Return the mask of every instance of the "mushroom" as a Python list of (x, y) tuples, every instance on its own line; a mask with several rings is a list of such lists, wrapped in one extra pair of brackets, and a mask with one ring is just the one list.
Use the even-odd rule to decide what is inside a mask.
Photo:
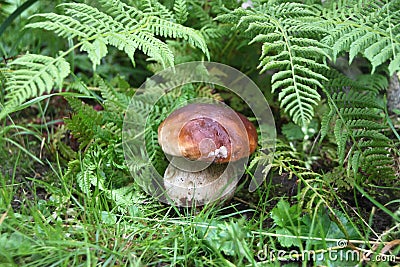
[(171, 113), (160, 125), (158, 129), (158, 141), (170, 162), (164, 174), (164, 184), (167, 200), (178, 206), (201, 206), (211, 202), (229, 200), (233, 195), (240, 177), (243, 172), (245, 163), (250, 155), (255, 151), (258, 137), (255, 126), (244, 116), (221, 104), (192, 103), (178, 109)]

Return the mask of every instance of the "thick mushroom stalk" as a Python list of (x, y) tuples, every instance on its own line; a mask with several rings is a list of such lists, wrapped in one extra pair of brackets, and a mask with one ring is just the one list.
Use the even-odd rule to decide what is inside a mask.
[(211, 202), (227, 200), (232, 197), (244, 168), (244, 161), (255, 151), (257, 144), (257, 135), (255, 126), (244, 116), (221, 104), (209, 104), (198, 103), (190, 104), (175, 111), (158, 127), (158, 140), (170, 163), (164, 174), (164, 185), (168, 201), (178, 206), (200, 206)]
[(236, 173), (234, 168), (231, 167), (227, 168), (227, 164), (213, 164), (201, 171), (195, 172), (188, 172), (180, 169), (169, 163), (164, 175), (164, 185), (168, 196), (168, 200), (179, 206), (200, 206), (217, 201), (224, 201), (232, 198), (236, 188), (239, 178)]

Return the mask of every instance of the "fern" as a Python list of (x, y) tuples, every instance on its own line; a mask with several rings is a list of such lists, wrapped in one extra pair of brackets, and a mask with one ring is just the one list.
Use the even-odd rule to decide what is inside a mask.
[(358, 76), (356, 79), (352, 79), (344, 75), (336, 69), (332, 68), (324, 72), (324, 76), (329, 78), (329, 81), (324, 83), (324, 87), (330, 95), (333, 92), (349, 91), (350, 88), (355, 89), (354, 94), (358, 94), (355, 91), (362, 92), (368, 91), (376, 95), (380, 92), (387, 88), (388, 84), (388, 80), (385, 76), (377, 74), (363, 75)]
[[(77, 162), (73, 159), (69, 164), (69, 169), (65, 175), (76, 177), (79, 188), (86, 194), (92, 194), (92, 189), (96, 188), (100, 191), (105, 192), (110, 199), (113, 195), (108, 193), (111, 189), (118, 188), (125, 184), (130, 178), (127, 172), (127, 168), (124, 163), (124, 158), (121, 144), (122, 140), (122, 117), (119, 121), (117, 117), (122, 115), (118, 110), (118, 106), (105, 106), (110, 109), (100, 111), (96, 111), (89, 105), (82, 102), (78, 99), (70, 97), (66, 99), (75, 112), (71, 118), (65, 120), (67, 128), (70, 130), (73, 137), (77, 139), (79, 143), (79, 147), (81, 151), (82, 159)], [(107, 96), (114, 97), (113, 92), (107, 92), (107, 87), (103, 89)], [(111, 108), (117, 107), (115, 110)]]
[[(221, 40), (231, 39), (236, 40), (236, 33), (232, 31), (230, 25), (226, 25), (216, 22), (215, 16), (225, 13), (224, 7), (230, 6), (232, 2), (228, 1), (224, 1), (222, 6), (220, 1), (204, 1), (197, 0), (193, 1), (186, 1), (187, 8), (190, 12), (187, 20), (193, 28), (199, 30), (204, 37), (209, 48), (213, 55), (215, 61), (222, 62), (227, 59), (224, 49), (227, 44), (226, 42)], [(234, 5), (232, 8), (240, 6), (240, 2), (233, 1)], [(216, 57), (221, 53), (221, 58)]]
[[(347, 166), (348, 170), (352, 170), (352, 177), (364, 180), (384, 179), (386, 181), (393, 181), (395, 176), (394, 169), (394, 161), (390, 149), (393, 145), (392, 140), (385, 135), (385, 131), (387, 127), (382, 121), (384, 111), (384, 107), (377, 99), (377, 94), (373, 91), (367, 91), (361, 92), (348, 84), (346, 88), (347, 92), (342, 91), (330, 93), (329, 110), (322, 119), (321, 132), (322, 139), (326, 136), (332, 127), (338, 148), (338, 161), (341, 166)], [(336, 83), (336, 79), (333, 79), (325, 85), (328, 88), (334, 88)], [(355, 81), (350, 84), (357, 84)], [(373, 80), (375, 76), (369, 78)]]
[[(168, 162), (158, 142), (158, 126), (171, 112), (185, 104), (188, 100), (200, 97), (219, 99), (219, 95), (213, 95), (210, 89), (202, 87), (196, 88), (191, 85), (186, 85), (176, 88), (164, 95), (165, 90), (155, 87), (147, 88), (144, 92), (135, 96), (132, 100), (129, 106), (126, 117), (129, 121), (125, 119), (124, 132), (125, 147), (128, 151), (128, 164), (132, 174), (136, 180), (142, 187), (151, 186), (153, 177), (150, 170), (153, 166), (162, 177), (167, 166)], [(147, 188), (146, 192), (155, 192), (155, 188)], [(142, 129), (145, 124), (144, 132), (140, 132), (134, 129)], [(146, 147), (143, 147), (142, 141), (144, 141)], [(160, 96), (163, 96), (160, 100)]]
[(129, 95), (126, 93), (121, 92), (117, 92), (115, 88), (109, 83), (108, 83), (99, 77), (96, 77), (97, 83), (99, 84), (99, 88), (101, 92), (102, 97), (106, 100), (102, 103), (106, 108), (112, 110), (116, 112), (118, 111), (122, 113), (123, 112), (125, 111), (129, 104), (130, 100)]
[(0, 112), (0, 120), (8, 114), (12, 112), (28, 99), (45, 93), (49, 93), (55, 86), (61, 87), (64, 79), (70, 72), (70, 66), (62, 56), (55, 58), (41, 55), (31, 54), (27, 54), (16, 59), (9, 64), (11, 70), (4, 72), (6, 77), (5, 89), (6, 93), (6, 103), (4, 107)]
[(133, 63), (135, 50), (141, 50), (152, 60), (159, 62), (163, 67), (172, 66), (174, 62), (174, 56), (172, 51), (166, 43), (157, 37), (187, 40), (188, 44), (200, 48), (202, 52), (209, 56), (207, 46), (201, 34), (197, 31), (174, 22), (169, 17), (174, 15), (159, 3), (148, 1), (148, 7), (143, 11), (135, 7), (130, 6), (118, 0), (111, 1), (103, 1), (100, 9), (81, 3), (68, 3), (60, 5), (65, 11), (64, 15), (55, 13), (39, 14), (32, 16), (40, 20), (29, 24), (26, 28), (36, 28), (49, 30), (54, 32), (61, 37), (71, 39), (77, 39), (78, 43), (67, 51), (54, 58), (46, 56), (28, 54), (18, 58), (9, 64), (10, 69), (6, 74), (7, 81), (5, 85), (6, 89), (6, 102), (0, 113), (0, 119), (12, 112), (28, 99), (50, 91), (55, 86), (62, 86), (63, 80), (70, 74), (70, 67), (64, 58), (75, 48), (79, 48), (87, 53), (95, 68), (108, 53), (109, 46), (113, 46), (126, 53)]
[(62, 157), (68, 160), (76, 159), (77, 154), (68, 144), (68, 142), (64, 142), (64, 140), (69, 140), (69, 132), (63, 124), (52, 136), (52, 152), (59, 152)]
[(77, 183), (80, 189), (86, 194), (90, 195), (91, 193), (91, 186), (98, 186), (101, 188), (99, 189), (104, 189), (103, 180), (99, 181), (97, 177), (96, 170), (96, 166), (94, 158), (94, 156), (91, 152), (87, 153), (80, 163), (80, 169), (81, 171), (77, 173), (76, 177)]
[(264, 173), (268, 173), (270, 168), (280, 176), (286, 179), (296, 179), (296, 184), (299, 188), (300, 195), (298, 199), (301, 207), (303, 207), (309, 212), (322, 204), (330, 209), (329, 201), (335, 198), (334, 197), (325, 178), (326, 175), (321, 175), (306, 167), (307, 164), (301, 158), (301, 154), (295, 151), (293, 147), (284, 143), (278, 139), (276, 145), (276, 150), (273, 156), (272, 164), (269, 164), (271, 154), (258, 151), (250, 162), (249, 169), (259, 163), (265, 166)]
[[(148, 14), (157, 15), (158, 15), (170, 21), (174, 21), (175, 19), (173, 12), (170, 10), (165, 6), (156, 0), (144, 0), (143, 2), (142, 0), (138, 6), (140, 10)], [(105, 3), (108, 1), (102, 1)]]
[(89, 143), (93, 142), (98, 131), (99, 126), (101, 126), (103, 121), (102, 114), (96, 111), (90, 106), (84, 104), (79, 100), (75, 98), (66, 98), (71, 106), (77, 113), (70, 119), (65, 120), (67, 127), (71, 130), (74, 137), (79, 141), (81, 149), (85, 148)]
[(71, 39), (76, 38), (80, 43), (76, 46), (80, 46), (83, 51), (87, 52), (89, 57), (93, 64), (94, 69), (100, 64), (100, 60), (108, 54), (108, 46), (113, 46), (120, 50), (125, 52), (134, 64), (134, 55), (137, 49), (141, 50), (153, 60), (161, 63), (163, 67), (172, 66), (174, 63), (174, 55), (165, 42), (157, 38), (157, 36), (168, 38), (181, 38), (187, 41), (192, 45), (199, 48), (208, 56), (208, 51), (204, 40), (200, 33), (192, 29), (171, 21), (166, 17), (165, 12), (159, 12), (161, 8), (155, 9), (150, 6), (143, 11), (134, 7), (128, 5), (118, 0), (111, 1), (102, 1), (102, 7), (103, 11), (91, 6), (80, 3), (68, 3), (60, 5), (65, 11), (65, 15), (53, 13), (39, 14), (33, 16), (45, 20), (31, 23), (25, 27), (32, 28), (39, 28), (49, 30), (54, 32), (61, 37)]
[(317, 90), (322, 87), (322, 81), (327, 80), (321, 72), (328, 68), (322, 61), (329, 57), (327, 53), (329, 47), (318, 40), (327, 33), (325, 29), (318, 24), (318, 17), (312, 7), (297, 3), (277, 3), (273, 2), (269, 5), (262, 5), (252, 10), (237, 9), (229, 14), (218, 16), (221, 21), (235, 23), (237, 28), (246, 30), (252, 39), (250, 43), (262, 43), (262, 50), (259, 67), (262, 73), (269, 70), (277, 70), (272, 77), (272, 91), (280, 90), (279, 97), (282, 108), (288, 113), (295, 123), (306, 126), (312, 118), (314, 113), (313, 108), (321, 98)]
[[(121, 149), (117, 149), (110, 139), (108, 145), (100, 145), (98, 144), (90, 146), (81, 159), (79, 168), (75, 170), (77, 183), (82, 192), (86, 194), (92, 194), (92, 190), (96, 188), (101, 192), (105, 192), (106, 194), (110, 191), (118, 188), (126, 184), (130, 177), (128, 176), (126, 167), (123, 163), (123, 154)], [(68, 175), (74, 174), (73, 172), (69, 172)], [(111, 198), (113, 195), (106, 195)]]
[[(158, 126), (171, 112), (189, 100), (199, 97), (205, 97), (219, 99), (219, 95), (213, 95), (211, 89), (202, 87), (195, 87), (188, 85), (170, 91), (157, 102), (160, 97), (164, 94), (164, 90), (156, 87), (151, 87), (144, 90), (138, 90), (135, 96), (129, 104), (126, 117), (133, 119), (125, 122), (132, 131), (124, 131), (124, 142), (128, 144), (125, 152), (129, 155), (125, 165), (125, 160), (122, 141), (123, 113), (121, 109), (127, 99), (125, 94), (117, 92), (111, 84), (105, 82), (97, 76), (96, 80), (100, 87), (104, 101), (104, 110), (96, 111), (90, 106), (75, 98), (68, 98), (69, 103), (75, 113), (71, 118), (66, 120), (66, 124), (75, 138), (79, 141), (82, 158), (80, 165), (71, 161), (67, 175), (77, 177), (79, 188), (88, 195), (96, 188), (112, 200), (117, 201), (117, 205), (125, 205), (132, 196), (130, 189), (135, 185), (148, 186), (147, 191), (156, 192), (156, 187), (153, 186), (153, 179), (152, 166), (162, 175), (167, 167), (168, 161), (158, 143)], [(129, 170), (134, 176), (136, 183), (132, 186)], [(144, 129), (144, 133), (137, 131), (137, 128)], [(126, 191), (126, 197), (122, 193)]]
[(374, 0), (372, 1), (341, 1), (331, 7), (330, 12), (325, 12), (325, 17), (331, 26), (330, 35), (326, 36), (322, 41), (326, 44), (332, 47), (333, 59), (336, 59), (338, 55), (344, 52), (349, 52), (350, 63), (360, 54), (367, 58), (372, 63), (372, 73), (379, 66), (388, 61), (390, 62), (388, 68), (391, 75), (400, 69), (400, 1), (396, 0), (388, 1)]
[(174, 1), (174, 6), (173, 8), (175, 13), (175, 17), (177, 22), (182, 24), (182, 23), (186, 22), (186, 21), (188, 17), (187, 5), (186, 0), (178, 0)]

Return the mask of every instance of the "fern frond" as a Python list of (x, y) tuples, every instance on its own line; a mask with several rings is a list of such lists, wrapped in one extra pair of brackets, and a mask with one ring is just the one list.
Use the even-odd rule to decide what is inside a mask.
[(343, 118), (347, 120), (356, 119), (372, 119), (377, 120), (381, 118), (382, 117), (378, 114), (377, 110), (366, 108), (341, 108), (340, 107), (339, 112)]
[(83, 103), (79, 99), (68, 97), (67, 100), (70, 105), (76, 113), (73, 117), (69, 119), (65, 119), (66, 125), (71, 131), (74, 137), (79, 141), (79, 145), (82, 150), (85, 147), (90, 143), (93, 142), (98, 132), (99, 128), (102, 124), (102, 115), (91, 107)]
[(105, 81), (99, 77), (97, 77), (97, 82), (99, 83), (99, 87), (101, 91), (101, 94), (104, 100), (104, 105), (110, 109), (115, 112), (124, 112), (128, 106), (130, 101), (130, 99), (127, 94), (122, 93), (118, 92), (109, 84)]
[(398, 54), (394, 56), (394, 58), (390, 63), (388, 67), (388, 69), (390, 73), (394, 73), (399, 70), (400, 62), (400, 53), (398, 53)]
[[(356, 120), (349, 120), (347, 124), (347, 125), (349, 128), (350, 129), (362, 129), (381, 130), (386, 128), (380, 123), (374, 121), (362, 119), (358, 119)], [(387, 140), (387, 137), (385, 136), (384, 140)], [(379, 139), (377, 138), (373, 137), (375, 138), (373, 139)]]
[(324, 113), (321, 120), (321, 141), (326, 137), (329, 131), (331, 126), (331, 122), (335, 114), (335, 112), (334, 108), (330, 108), (329, 111)]
[[(289, 145), (284, 143), (277, 138), (276, 149), (273, 156), (272, 168), (276, 169), (279, 174), (287, 173), (290, 180), (294, 176), (301, 175), (305, 177), (316, 177), (320, 175), (313, 172), (305, 167), (305, 162), (299, 158), (302, 156), (297, 152)], [(264, 171), (271, 167), (271, 155), (258, 150), (249, 165), (250, 169), (256, 165), (257, 163), (261, 163), (266, 168)]]
[(229, 14), (218, 17), (221, 21), (237, 23), (236, 28), (247, 30), (252, 39), (250, 43), (262, 43), (262, 50), (259, 67), (261, 73), (270, 70), (277, 70), (272, 77), (272, 92), (280, 90), (279, 97), (282, 107), (295, 123), (303, 126), (307, 125), (314, 115), (314, 108), (320, 99), (318, 88), (322, 88), (322, 82), (327, 80), (322, 72), (328, 69), (323, 60), (329, 57), (328, 53), (329, 47), (319, 41), (320, 36), (326, 35), (325, 29), (317, 24), (309, 24), (317, 21), (316, 12), (312, 7), (298, 3), (272, 3), (268, 5), (263, 5), (255, 10), (236, 9)]
[[(343, 1), (340, 5), (333, 5), (330, 12), (325, 12), (324, 16), (328, 22), (332, 27), (330, 30), (330, 35), (325, 37), (322, 41), (326, 44), (332, 46), (333, 59), (335, 60), (339, 54), (349, 51), (350, 64), (356, 56), (360, 54), (367, 58), (372, 63), (372, 73), (374, 73), (377, 67), (389, 61), (389, 71), (391, 75), (400, 69), (399, 59), (400, 47), (400, 27), (398, 27), (400, 20), (400, 0), (386, 1), (375, 0), (371, 1), (358, 1), (350, 11), (342, 6), (347, 1)], [(349, 5), (355, 1), (349, 1)]]
[(199, 32), (171, 21), (171, 19), (166, 18), (168, 12), (162, 8), (160, 4), (156, 4), (156, 9), (151, 1), (148, 1), (149, 7), (143, 11), (134, 7), (132, 7), (118, 0), (113, 0), (112, 3), (106, 1), (102, 1), (102, 7), (103, 11), (94, 7), (81, 3), (67, 3), (59, 5), (65, 9), (65, 15), (52, 13), (44, 14), (39, 14), (32, 16), (44, 19), (44, 21), (34, 22), (27, 25), (26, 28), (40, 28), (55, 32), (59, 36), (65, 38), (77, 38), (83, 51), (87, 52), (89, 57), (93, 64), (94, 70), (101, 60), (108, 52), (107, 46), (113, 46), (127, 54), (134, 64), (134, 52), (138, 49), (144, 52), (152, 60), (159, 62), (163, 67), (172, 66), (174, 63), (174, 55), (165, 42), (155, 36), (167, 38), (181, 38), (187, 41), (193, 46), (201, 49), (201, 51), (209, 57), (206, 43)]
[(77, 182), (79, 187), (85, 194), (90, 195), (91, 193), (91, 187), (92, 185), (97, 186), (97, 177), (95, 172), (96, 168), (96, 166), (92, 161), (91, 157), (87, 156), (81, 161), (81, 170), (76, 176)]
[[(340, 92), (338, 93), (348, 92), (350, 88), (354, 90), (354, 96), (357, 97), (357, 92), (370, 92), (371, 94), (370, 96), (374, 98), (378, 93), (386, 89), (388, 85), (388, 79), (383, 75), (378, 74), (364, 75), (359, 75), (355, 80), (348, 77), (344, 75), (335, 69), (331, 68), (331, 69), (323, 73), (325, 77), (328, 77), (328, 81), (323, 82), (324, 88), (330, 93)], [(370, 103), (375, 102), (374, 100)]]
[(365, 107), (381, 109), (384, 107), (379, 103), (377, 102), (374, 94), (370, 93), (361, 93), (355, 90), (351, 90), (351, 91), (344, 93), (346, 92), (333, 93), (332, 98), (335, 99), (335, 104), (336, 104), (338, 108), (356, 108), (360, 107), (365, 108)]
[(150, 17), (148, 23), (149, 21), (149, 28), (154, 34), (170, 38), (181, 38), (187, 41), (188, 43), (201, 49), (204, 54), (209, 58), (209, 56), (206, 43), (200, 33), (190, 28), (156, 17)]
[(175, 13), (175, 18), (177, 22), (181, 24), (185, 22), (186, 22), (187, 19), (189, 14), (187, 10), (187, 5), (186, 0), (175, 0), (174, 3), (173, 9)]
[(11, 70), (5, 73), (7, 79), (5, 84), (6, 98), (5, 106), (0, 113), (0, 119), (4, 118), (4, 117), (20, 105), (30, 98), (40, 95), (44, 93), (48, 93), (55, 87), (61, 87), (64, 79), (70, 74), (70, 65), (62, 56), (55, 58), (41, 55), (31, 54), (27, 54), (16, 59), (9, 64)]
[[(343, 77), (342, 81), (336, 91), (332, 85), (327, 86), (333, 90), (330, 97), (329, 107), (329, 111), (324, 115), (321, 128), (322, 133), (322, 137), (325, 137), (330, 127), (333, 127), (335, 139), (337, 146), (339, 164), (342, 166), (347, 165), (348, 169), (353, 171), (353, 176), (358, 179), (384, 179), (389, 182), (394, 178), (394, 161), (390, 149), (393, 145), (391, 139), (385, 135), (385, 130), (389, 127), (382, 122), (384, 108), (377, 98), (375, 90), (369, 91), (365, 90), (360, 92), (359, 88), (352, 88), (352, 85), (360, 86), (359, 82), (345, 79), (345, 76), (333, 72), (336, 78)], [(347, 92), (336, 92), (343, 89)]]
[(162, 4), (155, 0), (145, 0), (141, 2), (141, 6), (139, 7), (143, 12), (148, 14), (157, 15), (165, 19), (170, 21), (174, 21), (175, 19), (174, 14)]

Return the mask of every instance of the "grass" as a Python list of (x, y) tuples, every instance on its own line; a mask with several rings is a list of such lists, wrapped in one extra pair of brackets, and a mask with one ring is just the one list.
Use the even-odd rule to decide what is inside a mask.
[[(231, 216), (239, 215), (240, 212), (222, 216), (216, 214), (222, 209), (210, 209), (194, 214), (195, 210), (187, 209), (180, 210), (170, 206), (164, 206), (152, 200), (147, 201), (141, 205), (131, 207), (123, 212), (113, 209), (101, 193), (90, 196), (85, 195), (74, 189), (70, 181), (66, 181), (62, 175), (57, 174), (54, 170), (50, 170), (45, 176), (51, 176), (51, 181), (46, 182), (28, 176), (25, 182), (17, 183), (12, 176), (1, 176), (1, 201), (0, 209), (2, 213), (1, 220), (1, 262), (10, 266), (20, 266), (29, 262), (29, 266), (93, 266), (99, 264), (103, 266), (140, 266), (144, 263), (150, 266), (158, 266), (162, 261), (174, 265), (198, 265), (200, 262), (209, 267), (212, 261), (215, 267), (226, 261), (222, 255), (205, 244), (202, 235), (208, 224), (226, 219)], [(32, 199), (25, 198), (23, 194), (19, 195), (17, 191), (22, 188), (31, 191)], [(38, 199), (37, 190), (44, 190), (46, 194), (45, 199)], [(25, 186), (28, 181), (34, 181), (32, 189)], [(16, 197), (21, 203), (14, 209)], [(16, 160), (16, 166), (22, 163)]]
[[(124, 104), (119, 100), (132, 97), (133, 87), (138, 87), (158, 67), (147, 60), (143, 53), (135, 53), (137, 63), (134, 67), (126, 57), (113, 48), (94, 74), (87, 56), (78, 51), (73, 51), (68, 59), (74, 72), (64, 83), (61, 91), (39, 96), (16, 108), (17, 112), (2, 122), (0, 129), (0, 266), (229, 266), (393, 266), (400, 263), (400, 197), (399, 182), (385, 177), (376, 180), (365, 178), (360, 185), (353, 176), (348, 161), (339, 170), (337, 146), (333, 128), (322, 142), (318, 142), (322, 114), (328, 111), (327, 101), (322, 101), (316, 108), (315, 116), (305, 136), (301, 128), (289, 122), (289, 118), (280, 110), (277, 98), (269, 90), (271, 86), (271, 75), (259, 75), (256, 67), (259, 63), (260, 47), (243, 45), (248, 43), (235, 31), (226, 36), (211, 37), (209, 45), (214, 59), (245, 71), (264, 89), (277, 121), (279, 139), (278, 148), (271, 172), (264, 184), (252, 193), (247, 192), (251, 171), (243, 178), (232, 201), (224, 205), (207, 206), (203, 208), (180, 208), (163, 204), (145, 194), (123, 167), (104, 167), (108, 164), (122, 165), (120, 131)], [(22, 15), (13, 25), (8, 18), (3, 25), (8, 28), (2, 36), (4, 40), (0, 45), (4, 58), (0, 60), (0, 67), (7, 69), (7, 63), (27, 52), (54, 55), (67, 45), (51, 33), (22, 30), (28, 18)], [(207, 1), (202, 12), (203, 2), (187, 1), (188, 6), (200, 7), (185, 24), (191, 27), (208, 29), (207, 25), (190, 25), (203, 18), (214, 23), (214, 16), (206, 12), (225, 12), (212, 8), (218, 1)], [(394, 141), (389, 151), (395, 156), (395, 163), (400, 166), (399, 137), (399, 120), (386, 113), (383, 117), (389, 127), (383, 132)], [(110, 198), (110, 192), (100, 188), (98, 180), (109, 186), (128, 182), (133, 193), (127, 198), (117, 202)], [(242, 101), (221, 90), (221, 95), (230, 106), (241, 112), (246, 111)], [(194, 52), (177, 40), (175, 55), (177, 61), (183, 61)], [(76, 97), (77, 107), (82, 99), (87, 103), (86, 108), (75, 110), (68, 106), (64, 97)], [(52, 5), (40, 5), (30, 13), (54, 12)], [(81, 146), (70, 135), (70, 131), (81, 133), (86, 145)], [(82, 189), (82, 175), (92, 175), (88, 190)], [(5, 100), (3, 74), (1, 73), (0, 111)], [(99, 85), (100, 77), (110, 84), (108, 94), (103, 92)], [(101, 114), (105, 123), (94, 125), (89, 115), (95, 116)], [(62, 128), (56, 125), (68, 117), (70, 124)], [(94, 105), (101, 106), (102, 112), (91, 110)], [(68, 49), (74, 46), (74, 39), (68, 41)], [(395, 166), (397, 180), (400, 174), (399, 167)], [(87, 173), (85, 168), (96, 166)], [(8, 14), (0, 14), (5, 20)], [(64, 1), (54, 1), (54, 5)], [(70, 123), (75, 118), (76, 125)]]
[[(372, 190), (356, 185), (353, 192), (349, 191), (345, 194), (332, 186), (326, 176), (312, 171), (302, 160), (308, 156), (279, 141), (271, 174), (262, 186), (251, 194), (247, 190), (250, 177), (246, 176), (240, 184), (233, 200), (225, 205), (207, 206), (203, 208), (180, 208), (163, 204), (145, 194), (135, 182), (131, 184), (132, 195), (123, 201), (112, 201), (107, 190), (93, 184), (90, 190), (83, 191), (77, 182), (76, 172), (69, 173), (66, 160), (54, 146), (54, 140), (61, 142), (56, 125), (57, 118), (50, 118), (48, 108), (58, 106), (47, 102), (29, 110), (25, 110), (15, 116), (14, 123), (2, 127), (0, 161), (2, 165), (0, 176), (0, 266), (278, 266), (284, 263), (340, 266), (365, 263), (362, 254), (369, 260), (378, 255), (396, 256), (400, 249), (395, 243), (389, 243), (400, 239), (398, 200), (398, 189), (394, 187), (376, 188)], [(81, 168), (87, 166), (87, 149), (79, 152), (74, 164)], [(110, 170), (97, 167), (93, 173), (96, 181), (105, 181), (103, 170)], [(129, 174), (119, 170), (113, 177), (121, 181), (132, 180)], [(348, 252), (356, 253), (333, 260), (329, 258), (329, 251), (336, 254)], [(107, 161), (106, 157), (89, 158), (97, 166)], [(89, 145), (101, 152), (105, 145), (93, 143)], [(386, 263), (397, 262), (400, 258), (391, 258)], [(308, 253), (320, 255), (308, 258)], [(340, 241), (350, 245), (344, 248)], [(32, 124), (38, 117), (40, 122)]]
[[(246, 199), (246, 186), (242, 185), (233, 201), (227, 206), (210, 206), (203, 209), (181, 208), (161, 204), (150, 198), (144, 198), (129, 207), (117, 207), (100, 191), (94, 191), (91, 195), (84, 194), (76, 188), (75, 181), (65, 178), (61, 164), (47, 162), (41, 176), (32, 176), (29, 155), (20, 150), (18, 154), (3, 158), (4, 162), (12, 164), (12, 171), (0, 174), (0, 258), (1, 266), (255, 266), (280, 265), (279, 261), (272, 261), (269, 252), (296, 250), (299, 257), (303, 251), (324, 252), (324, 248), (342, 239), (339, 233), (329, 236), (326, 230), (319, 229), (321, 220), (332, 223), (327, 212), (310, 212), (309, 229), (304, 229), (304, 214), (296, 194), (291, 201), (293, 205), (291, 209), (287, 197), (274, 196), (280, 191), (279, 184), (272, 180), (255, 192), (251, 197)], [(399, 224), (383, 234), (377, 233), (369, 226), (368, 218), (363, 222), (357, 220), (356, 215), (363, 217), (357, 211), (345, 213), (349, 205), (343, 204), (342, 212), (335, 211), (347, 231), (362, 229), (357, 238), (351, 241), (354, 246), (369, 252), (380, 251), (367, 240), (379, 237), (384, 242), (388, 236), (398, 236)], [(280, 199), (289, 206), (280, 210), (280, 215), (274, 208)], [(279, 216), (284, 222), (280, 224), (273, 220), (273, 216)], [(304, 184), (316, 181), (304, 179), (299, 181)], [(341, 247), (333, 246), (333, 250), (341, 251)], [(306, 265), (307, 260), (303, 258), (300, 262)], [(334, 192), (337, 202), (342, 201)], [(288, 247), (283, 246), (288, 242), (293, 244)], [(369, 220), (373, 220), (374, 215), (372, 212)], [(325, 194), (319, 201), (327, 199)], [(290, 262), (289, 255), (284, 256)], [(315, 185), (309, 185), (311, 190)]]

